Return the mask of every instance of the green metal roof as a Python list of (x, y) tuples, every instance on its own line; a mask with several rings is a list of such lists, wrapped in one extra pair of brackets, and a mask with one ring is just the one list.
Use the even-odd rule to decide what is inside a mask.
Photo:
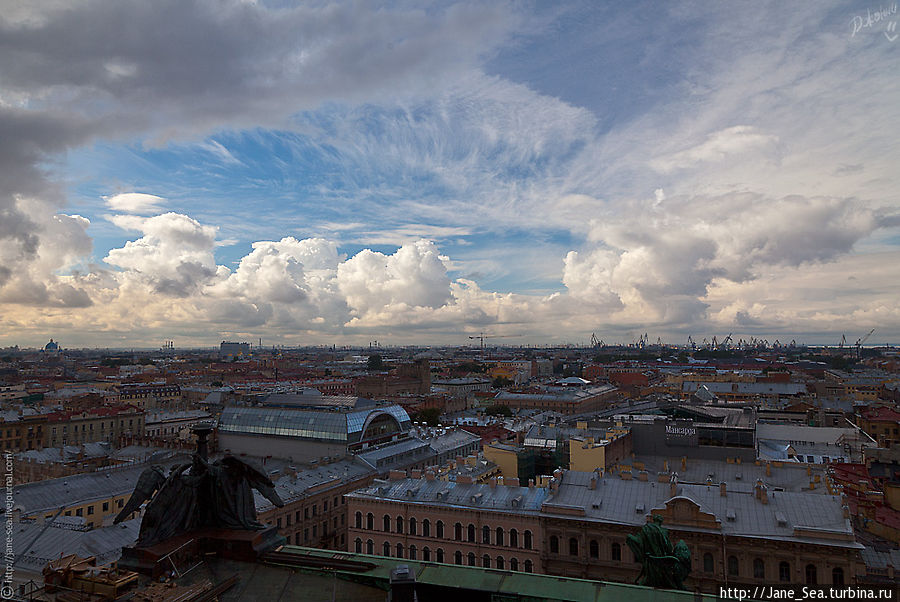
[(642, 602), (713, 602), (716, 598), (711, 595), (698, 595), (693, 592), (657, 589), (627, 584), (510, 571), (403, 559), (347, 552), (341, 552), (296, 546), (285, 546), (279, 551), (284, 555), (296, 557), (298, 564), (280, 560), (272, 563), (301, 567), (304, 558), (320, 562), (328, 559), (366, 563), (373, 567), (365, 570), (342, 568), (333, 569), (339, 574), (353, 580), (371, 581), (387, 590), (391, 571), (399, 565), (407, 565), (416, 575), (417, 584), (493, 593), (497, 599), (508, 599), (524, 601), (536, 601), (609, 602), (623, 600)]

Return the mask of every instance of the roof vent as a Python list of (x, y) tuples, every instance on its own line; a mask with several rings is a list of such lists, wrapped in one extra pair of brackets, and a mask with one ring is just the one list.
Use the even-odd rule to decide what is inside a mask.
[(439, 500), (446, 500), (449, 494), (449, 489), (444, 489), (437, 492), (436, 497)]
[(727, 509), (726, 518), (728, 522), (734, 522), (736, 519), (736, 514), (734, 509)]
[(781, 527), (786, 527), (787, 525), (787, 520), (784, 514), (783, 514), (779, 512), (775, 514), (776, 521), (778, 526)]
[(635, 505), (635, 512), (638, 513), (644, 513), (645, 511), (645, 507), (643, 503), (642, 503)]
[(735, 480), (739, 480), (738, 481), (742, 480), (742, 473), (739, 472), (735, 474)]
[(523, 495), (519, 495), (514, 497), (511, 501), (511, 506), (515, 508), (516, 508), (520, 507), (523, 499)]
[(419, 489), (418, 487), (414, 487), (416, 488), (411, 488), (406, 491), (406, 496), (412, 498), (417, 496)]
[(483, 492), (478, 492), (480, 493), (475, 494), (470, 497), (470, 502), (475, 504), (480, 503), (483, 497)]
[(602, 503), (602, 499), (599, 499), (591, 504), (593, 509), (598, 509), (601, 507)]

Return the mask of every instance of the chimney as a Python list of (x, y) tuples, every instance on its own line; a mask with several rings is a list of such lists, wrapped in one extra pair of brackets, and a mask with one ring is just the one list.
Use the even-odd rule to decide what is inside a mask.
[(589, 487), (590, 490), (595, 490), (597, 485), (597, 481), (596, 477), (592, 477), (590, 480)]
[(415, 469), (411, 470), (411, 478), (416, 479), (421, 479), (422, 477), (422, 471), (419, 469)]
[[(535, 480), (533, 479), (529, 479), (528, 482), (528, 487), (532, 489), (535, 487)], [(507, 480), (507, 485), (509, 481), (510, 480)]]
[(516, 476), (512, 478), (508, 478), (504, 479), (504, 484), (509, 487), (519, 487), (520, 485), (519, 480)]
[(472, 484), (473, 482), (472, 477), (469, 475), (458, 475), (456, 479), (456, 482), (459, 486), (459, 484)]
[(669, 470), (668, 465), (668, 460), (664, 460), (662, 472), (666, 472), (666, 474)]
[(435, 478), (435, 474), (433, 470), (427, 470), (425, 473), (425, 477), (426, 481), (434, 481), (436, 477)]
[(681, 460), (681, 467), (684, 472), (686, 470), (687, 460), (686, 456), (683, 456)]
[(771, 476), (771, 464), (770, 462), (766, 462), (766, 476)]
[(720, 490), (720, 496), (723, 497), (727, 497), (726, 484), (725, 482), (721, 482), (719, 486)]
[(389, 473), (389, 480), (398, 480), (405, 479), (406, 475), (405, 471), (397, 470), (390, 470)]
[(554, 492), (558, 491), (559, 481), (559, 480), (554, 477), (550, 481), (550, 489), (553, 493)]
[(673, 497), (677, 495), (677, 489), (678, 481), (677, 474), (673, 474), (670, 480), (670, 496)]
[(491, 489), (495, 489), (497, 486), (497, 477), (493, 477), (489, 479), (489, 485)]
[(760, 493), (760, 501), (764, 504), (768, 504), (767, 488), (764, 484), (761, 488)]
[(846, 520), (850, 518), (850, 510), (848, 506), (843, 504), (842, 508), (843, 516)]
[(644, 482), (648, 481), (648, 474), (646, 470), (641, 470), (638, 474), (638, 480), (640, 481), (644, 481)]

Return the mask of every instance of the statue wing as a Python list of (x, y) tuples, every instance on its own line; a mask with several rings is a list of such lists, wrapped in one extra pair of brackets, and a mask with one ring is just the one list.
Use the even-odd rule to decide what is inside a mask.
[(134, 491), (122, 510), (118, 513), (113, 522), (117, 524), (126, 519), (130, 514), (139, 509), (142, 504), (152, 498), (154, 494), (162, 486), (166, 479), (160, 467), (153, 466), (144, 470), (139, 477)]
[(235, 478), (236, 477), (246, 479), (252, 488), (257, 490), (277, 507), (283, 507), (284, 503), (278, 495), (271, 480), (268, 476), (252, 465), (245, 462), (231, 455), (227, 455), (217, 462), (225, 469), (225, 470), (230, 477)]

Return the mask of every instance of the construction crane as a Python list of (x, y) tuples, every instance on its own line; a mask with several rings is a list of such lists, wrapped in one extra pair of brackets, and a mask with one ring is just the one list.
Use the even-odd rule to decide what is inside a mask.
[(840, 348), (838, 349), (843, 349), (843, 348), (846, 344), (846, 338), (845, 334), (842, 334), (842, 337), (838, 347)]
[(597, 338), (595, 333), (592, 333), (591, 336), (590, 343), (592, 348), (598, 348), (603, 346), (603, 341)]
[(855, 345), (856, 349), (856, 355), (857, 359), (860, 359), (861, 351), (861, 345), (865, 343), (875, 331), (874, 327), (863, 337), (857, 340)]
[(691, 335), (689, 335), (688, 338), (688, 344), (692, 350), (695, 350), (696, 349), (696, 345)]
[(720, 348), (725, 349), (727, 349), (728, 344), (732, 341), (732, 334), (734, 333), (729, 333), (725, 339), (720, 343)]
[(481, 332), (477, 335), (473, 336), (471, 335), (467, 337), (470, 339), (475, 339), (480, 341), (480, 345), (482, 361), (484, 358), (484, 340), (487, 338), (505, 338), (523, 336), (518, 334), (514, 335), (492, 335)]

